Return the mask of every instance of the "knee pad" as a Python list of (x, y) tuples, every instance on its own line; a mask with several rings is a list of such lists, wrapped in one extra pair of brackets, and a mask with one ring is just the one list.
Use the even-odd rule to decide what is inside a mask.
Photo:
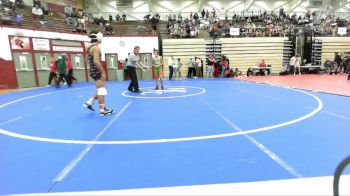
[(104, 87), (99, 87), (97, 90), (97, 95), (102, 96), (106, 96), (107, 94), (107, 89)]

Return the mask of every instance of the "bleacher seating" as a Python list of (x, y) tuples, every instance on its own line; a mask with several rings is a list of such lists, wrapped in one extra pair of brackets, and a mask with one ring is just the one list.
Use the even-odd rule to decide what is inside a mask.
[(284, 40), (289, 39), (285, 37), (267, 37), (263, 38), (255, 37), (250, 37), (248, 38), (235, 38), (237, 39), (224, 38), (220, 39), (222, 46), (221, 50), (223, 55), (225, 55), (229, 58), (230, 62), (230, 67), (236, 67), (243, 72), (247, 72), (248, 68), (256, 66), (264, 59), (267, 64), (271, 65), (271, 73), (276, 73), (280, 72), (282, 66), (283, 60), (283, 54)]
[[(52, 15), (44, 15), (42, 19), (40, 16), (40, 18), (33, 16), (32, 11), (32, 6), (25, 6), (22, 13), (23, 19), (21, 23), (21, 27), (26, 28), (31, 28), (43, 30), (51, 30), (59, 32), (73, 32), (75, 27), (71, 25), (68, 25), (66, 21), (65, 14), (61, 13), (52, 12)], [(112, 21), (114, 22), (109, 22), (114, 30), (116, 35), (126, 35), (124, 34), (130, 35), (151, 34), (151, 28), (150, 24), (144, 24), (139, 21), (128, 21), (118, 22)], [(1, 24), (6, 25), (10, 25), (15, 24), (15, 20), (8, 16), (2, 14), (1, 18)], [(104, 31), (104, 28), (99, 25), (94, 24), (90, 22), (87, 26), (88, 30), (99, 30)], [(12, 19), (9, 23), (8, 19)]]
[(328, 58), (333, 61), (335, 54), (335, 52), (344, 53), (349, 53), (350, 51), (350, 37), (318, 37), (316, 38), (322, 40), (322, 65), (326, 60)]

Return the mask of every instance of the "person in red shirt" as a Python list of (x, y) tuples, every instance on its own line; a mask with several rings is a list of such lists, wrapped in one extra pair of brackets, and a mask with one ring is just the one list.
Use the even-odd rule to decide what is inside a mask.
[(74, 77), (73, 70), (73, 65), (72, 65), (70, 57), (69, 57), (67, 58), (66, 59), (67, 67), (68, 71), (67, 78), (67, 83), (68, 87), (71, 87), (72, 85), (73, 80), (77, 81), (78, 80)]
[(265, 71), (267, 71), (268, 76), (270, 73), (270, 69), (265, 67), (267, 67), (267, 66), (264, 59), (263, 59), (259, 65), (260, 69), (259, 70), (259, 75), (265, 75)]
[(51, 85), (52, 80), (55, 78), (56, 81), (57, 75), (57, 68), (55, 64), (55, 62), (53, 58), (54, 57), (51, 57), (50, 62), (50, 72), (48, 80), (48, 85)]

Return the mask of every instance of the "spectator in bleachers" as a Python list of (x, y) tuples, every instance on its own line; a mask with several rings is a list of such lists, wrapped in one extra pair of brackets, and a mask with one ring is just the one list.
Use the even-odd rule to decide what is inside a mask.
[(82, 18), (80, 19), (72, 19), (76, 21), (76, 26), (74, 30), (72, 31), (74, 32), (83, 33), (87, 33), (85, 24), (85, 20)]
[(36, 4), (36, 6), (32, 8), (32, 13), (34, 17), (38, 17), (43, 18), (43, 12), (41, 8), (40, 8), (38, 4)]
[(201, 11), (202, 20), (203, 18), (204, 20), (204, 17), (206, 13), (204, 9)]
[(113, 21), (113, 17), (112, 14), (109, 14), (109, 21), (112, 22)]
[(105, 34), (108, 35), (114, 35), (114, 31), (112, 26), (108, 23), (106, 23), (105, 28)]
[(157, 28), (159, 20), (156, 16), (155, 14), (151, 19), (152, 33), (153, 34), (157, 34), (158, 30), (157, 32)]
[(99, 25), (102, 26), (104, 26), (106, 23), (105, 18), (104, 20), (103, 16), (101, 16), (99, 21)]
[(118, 12), (116, 16), (116, 21), (119, 22), (120, 20), (120, 16)]
[(151, 14), (148, 14), (143, 17), (145, 23), (148, 23), (149, 22), (151, 18)]
[(124, 12), (122, 15), (123, 22), (127, 21), (126, 20), (126, 14)]
[(22, 14), (21, 13), (17, 13), (15, 17), (16, 24), (17, 26), (21, 26), (22, 21), (23, 19), (22, 18)]
[(24, 0), (15, 0), (15, 6), (21, 9), (24, 9), (24, 5), (25, 5), (23, 1)]
[(33, 0), (33, 7), (39, 6), (40, 8), (41, 6), (41, 0)]
[(64, 12), (67, 17), (72, 17), (73, 15), (73, 8), (71, 6), (68, 6), (64, 7)]

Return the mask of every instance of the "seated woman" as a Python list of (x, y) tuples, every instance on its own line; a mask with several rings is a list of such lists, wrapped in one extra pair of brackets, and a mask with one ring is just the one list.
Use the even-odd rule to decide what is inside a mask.
[(332, 74), (332, 72), (335, 72), (334, 67), (335, 67), (333, 62), (332, 62), (328, 57), (324, 63), (324, 65), (326, 73)]

